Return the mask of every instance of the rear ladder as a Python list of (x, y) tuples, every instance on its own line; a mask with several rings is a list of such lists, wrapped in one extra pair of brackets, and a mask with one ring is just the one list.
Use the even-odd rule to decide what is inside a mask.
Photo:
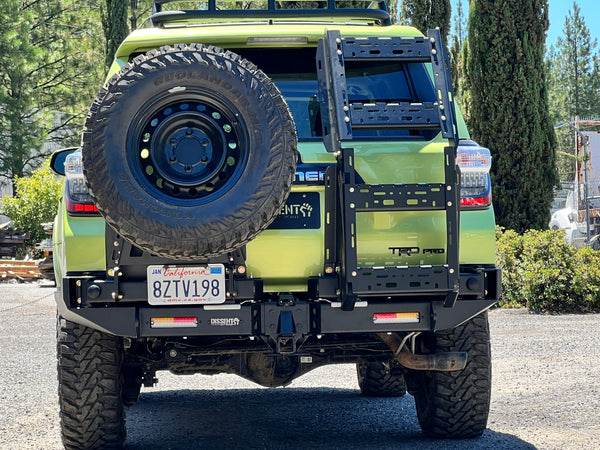
[[(335, 274), (337, 278), (336, 292), (343, 310), (352, 310), (358, 298), (369, 296), (422, 295), (445, 296), (444, 306), (453, 306), (458, 296), (459, 286), (459, 197), (458, 174), (455, 161), (458, 138), (449, 67), (439, 30), (429, 30), (427, 38), (376, 38), (342, 38), (338, 30), (328, 30), (324, 39), (319, 40), (317, 55), (317, 65), (324, 143), (327, 151), (336, 154), (338, 165), (327, 170), (325, 184), (325, 275), (320, 282), (324, 288)], [(372, 185), (356, 182), (353, 148), (343, 148), (342, 143), (353, 140), (353, 129), (374, 128), (439, 129), (448, 142), (444, 155), (445, 177), (444, 183)], [(356, 220), (357, 212), (394, 211), (414, 211), (418, 210), (444, 210), (446, 215), (446, 263), (439, 265), (421, 265), (394, 267), (358, 267)], [(403, 101), (371, 102), (350, 102), (347, 96), (345, 66), (347, 60), (372, 61), (374, 65), (383, 60), (395, 60), (432, 64), (436, 94), (436, 102), (410, 103)]]

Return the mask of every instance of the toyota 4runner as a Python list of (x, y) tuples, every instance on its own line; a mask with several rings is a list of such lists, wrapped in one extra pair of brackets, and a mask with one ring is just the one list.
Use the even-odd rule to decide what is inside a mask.
[(426, 37), (413, 28), (393, 25), (384, 3), (336, 2), (275, 2), (234, 2), (211, 0), (194, 10), (200, 2), (185, 2), (182, 10), (171, 0), (155, 0), (148, 27), (134, 31), (119, 47), (107, 81), (90, 107), (80, 148), (55, 152), (51, 166), (66, 179), (54, 229), (58, 316), (57, 346), (60, 412), (63, 443), (68, 449), (121, 446), (125, 438), (124, 407), (136, 403), (142, 386), (153, 387), (158, 372), (215, 374), (234, 373), (264, 386), (283, 386), (310, 370), (326, 364), (355, 363), (363, 396), (414, 396), (419, 422), (426, 436), (460, 438), (478, 436), (486, 429), (491, 387), (491, 363), (487, 311), (499, 298), (500, 276), (495, 264), (495, 228), (490, 191), (490, 152), (471, 141), (453, 98), (445, 49), (438, 30), (430, 30)]

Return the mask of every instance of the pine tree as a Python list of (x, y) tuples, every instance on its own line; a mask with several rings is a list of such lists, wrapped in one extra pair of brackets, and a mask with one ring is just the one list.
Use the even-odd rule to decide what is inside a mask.
[(105, 0), (106, 6), (106, 11), (104, 12), (102, 20), (106, 44), (105, 65), (108, 71), (112, 63), (116, 52), (121, 43), (129, 33), (128, 22), (128, 14), (129, 0)]
[(427, 30), (439, 27), (444, 42), (447, 43), (448, 36), (450, 31), (451, 11), (451, 5), (450, 0), (402, 0), (401, 11), (401, 23), (415, 27), (425, 34)]
[(597, 41), (591, 39), (590, 32), (581, 13), (579, 6), (574, 2), (573, 9), (566, 17), (562, 36), (557, 39), (556, 45), (551, 47), (548, 54), (548, 63), (550, 74), (550, 92), (551, 110), (555, 121), (559, 122), (573, 119), (577, 116), (583, 117), (596, 116), (600, 115), (600, 94), (598, 90), (599, 86), (600, 64), (598, 54), (595, 50), (597, 46)]
[(83, 6), (76, 0), (29, 1), (15, 0), (1, 0), (0, 5), (0, 182), (10, 184), (15, 176), (22, 177), (39, 164), (51, 150), (43, 147), (47, 138), (64, 147), (79, 141), (81, 126), (78, 122), (82, 118), (99, 84), (98, 57), (96, 34), (93, 1)]
[(466, 75), (469, 91), (469, 125), (474, 139), (491, 150), (493, 159), (492, 172), (494, 203), (498, 225), (521, 232), (530, 229), (543, 229), (547, 227), (553, 195), (553, 190), (557, 183), (555, 160), (556, 139), (548, 110), (548, 99), (546, 73), (544, 66), (545, 38), (549, 24), (547, 0), (506, 0), (502, 2), (491, 0), (471, 0), (468, 28)]

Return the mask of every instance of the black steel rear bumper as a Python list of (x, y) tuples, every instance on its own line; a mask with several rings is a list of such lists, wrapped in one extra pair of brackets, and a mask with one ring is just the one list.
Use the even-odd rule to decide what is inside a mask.
[[(168, 307), (164, 306), (149, 306), (146, 300), (146, 281), (120, 281), (116, 295), (110, 295), (115, 287), (114, 282), (89, 276), (70, 276), (63, 279), (56, 298), (60, 314), (67, 319), (112, 334), (131, 337), (174, 336), (269, 336), (275, 338), (281, 335), (313, 335), (333, 333), (369, 333), (415, 331), (434, 331), (454, 327), (494, 305), (500, 294), (500, 269), (489, 267), (469, 270), (461, 274), (461, 293), (455, 303), (450, 307), (442, 297), (418, 295), (387, 298), (373, 297), (359, 298), (351, 311), (343, 310), (341, 302), (317, 296), (311, 301), (299, 301), (290, 295), (283, 301), (239, 300), (256, 298), (253, 285), (243, 283), (236, 285), (236, 302), (217, 305)], [(381, 323), (375, 320), (375, 315), (387, 313), (418, 313), (418, 320), (411, 323)], [(157, 328), (155, 319), (172, 317), (196, 318), (194, 322), (188, 326), (180, 328)], [(92, 299), (99, 289), (101, 294)]]

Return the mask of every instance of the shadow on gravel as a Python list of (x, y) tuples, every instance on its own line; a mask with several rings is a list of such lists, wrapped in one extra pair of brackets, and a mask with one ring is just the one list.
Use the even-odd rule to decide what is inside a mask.
[(278, 388), (274, 389), (213, 390), (192, 390), (143, 392), (139, 403), (127, 410), (127, 422), (128, 436), (125, 449), (290, 449), (396, 449), (400, 448), (421, 449), (484, 449), (493, 448), (534, 449), (535, 447), (513, 436), (494, 432), (488, 429), (480, 439), (443, 441), (426, 439), (422, 436), (416, 417), (413, 399), (410, 395), (394, 399), (364, 398), (356, 390), (323, 388)]

